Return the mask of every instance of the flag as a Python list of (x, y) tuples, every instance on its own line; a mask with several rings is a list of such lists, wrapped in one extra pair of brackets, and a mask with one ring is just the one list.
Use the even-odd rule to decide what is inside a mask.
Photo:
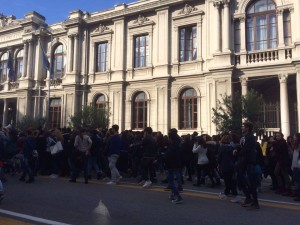
[(42, 54), (42, 58), (43, 66), (46, 70), (50, 70), (50, 62), (48, 61), (48, 57), (47, 57), (43, 48), (42, 49), (42, 45), (41, 44)]
[(7, 65), (8, 75), (9, 81), (14, 81), (14, 75), (13, 62), (13, 58), (10, 51), (8, 53), (8, 60)]

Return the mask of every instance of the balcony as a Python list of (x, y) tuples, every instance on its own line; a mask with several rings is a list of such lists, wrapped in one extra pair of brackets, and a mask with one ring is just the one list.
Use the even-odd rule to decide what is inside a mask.
[(62, 83), (62, 79), (58, 78), (54, 78), (56, 79), (51, 79), (50, 82), (50, 86), (55, 87), (57, 87), (61, 85)]
[(281, 61), (284, 61), (292, 59), (292, 48), (285, 48), (283, 49), (275, 49), (260, 51), (237, 53), (235, 55), (235, 65), (238, 66), (255, 65), (259, 65), (265, 63), (269, 63)]
[(9, 90), (14, 90), (19, 88), (19, 82), (15, 81), (11, 81), (10, 83), (9, 81)]

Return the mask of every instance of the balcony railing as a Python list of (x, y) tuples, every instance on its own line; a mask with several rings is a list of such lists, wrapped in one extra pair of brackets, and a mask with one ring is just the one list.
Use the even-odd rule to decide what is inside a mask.
[(267, 62), (274, 62), (280, 60), (287, 60), (292, 58), (292, 48), (287, 48), (285, 49), (276, 49), (260, 51), (241, 53), (237, 53), (235, 56), (235, 63), (236, 65), (240, 65), (247, 64), (247, 65), (251, 64), (255, 64)]
[(58, 78), (54, 79), (51, 79), (50, 82), (50, 86), (56, 87), (61, 85), (62, 83), (62, 79)]
[(19, 87), (19, 82), (15, 81), (11, 81), (13, 82), (9, 82), (9, 90), (18, 89)]

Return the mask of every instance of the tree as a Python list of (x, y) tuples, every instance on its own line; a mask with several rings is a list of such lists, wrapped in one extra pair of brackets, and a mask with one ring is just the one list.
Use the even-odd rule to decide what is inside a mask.
[(255, 128), (257, 128), (255, 125), (259, 123), (261, 108), (263, 101), (262, 95), (257, 92), (251, 89), (247, 94), (243, 96), (238, 92), (234, 93), (231, 97), (231, 95), (223, 94), (221, 100), (217, 100), (217, 107), (212, 109), (213, 111), (213, 118), (212, 122), (216, 125), (217, 131), (218, 133), (233, 131), (241, 133), (242, 121), (251, 121), (254, 125)]
[(71, 120), (69, 123), (70, 127), (77, 128), (82, 127), (90, 129), (103, 128), (107, 128), (109, 123), (108, 116), (108, 111), (109, 110), (96, 108), (92, 106), (84, 106), (83, 109), (72, 117), (71, 116)]
[(22, 131), (25, 131), (30, 127), (34, 129), (36, 129), (40, 127), (44, 127), (44, 126), (46, 122), (45, 118), (33, 118), (32, 116), (26, 115), (17, 123), (17, 128)]

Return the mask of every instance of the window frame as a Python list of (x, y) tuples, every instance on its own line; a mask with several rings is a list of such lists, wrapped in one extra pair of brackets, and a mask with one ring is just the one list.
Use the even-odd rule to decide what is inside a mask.
[[(249, 9), (253, 6), (258, 2), (261, 0), (256, 0), (258, 1), (255, 1), (247, 7), (246, 12), (246, 49), (251, 52), (254, 51), (264, 51), (269, 49), (273, 49), (278, 47), (278, 18), (276, 12), (276, 5), (273, 0), (268, 0), (270, 1), (274, 4), (275, 8), (275, 9), (265, 11), (261, 12), (248, 13)], [(267, 37), (266, 39), (267, 45), (266, 49), (258, 49), (258, 43), (264, 40), (257, 40), (257, 28), (260, 26), (257, 26), (256, 22), (259, 17), (263, 17), (264, 16), (266, 20)], [(271, 27), (270, 18), (272, 16), (274, 16), (275, 20), (276, 34), (276, 47), (271, 47), (271, 42), (275, 39), (271, 39), (270, 35), (271, 31), (270, 32), (272, 25)], [(253, 25), (252, 29), (253, 29), (252, 33), (253, 35), (253, 49), (249, 49), (249, 43), (251, 43), (248, 38), (249, 34), (248, 19), (252, 19)]]
[[(23, 49), (21, 49), (17, 52), (15, 62), (16, 80), (17, 79), (21, 78), (23, 74), (24, 60), (24, 53)], [(17, 56), (21, 53), (22, 51), (22, 55), (21, 56)]]
[[(8, 75), (8, 52), (6, 52), (2, 54), (0, 58), (0, 83), (4, 83), (7, 79)], [(4, 58), (5, 56), (6, 53), (6, 59)]]
[[(142, 34), (134, 36), (134, 68), (140, 68), (147, 67), (149, 63), (150, 57), (150, 39), (149, 34)], [(140, 45), (142, 36), (143, 37), (145, 37), (144, 43), (146, 44), (143, 46)], [(141, 56), (141, 48), (144, 48), (144, 56)], [(137, 49), (137, 44), (136, 46), (137, 40), (139, 40), (138, 43), (139, 43), (138, 48), (138, 52), (136, 51)], [(144, 57), (143, 61), (142, 59), (141, 61), (141, 57)], [(147, 48), (148, 50), (148, 55), (147, 52)], [(137, 55), (138, 53), (138, 57)]]
[[(108, 54), (109, 48), (108, 43), (109, 45), (108, 41), (104, 41), (106, 42), (100, 42), (96, 44), (97, 48), (96, 49), (96, 72), (106, 72), (108, 68)], [(102, 60), (101, 54), (102, 56), (102, 54), (100, 46), (102, 45), (105, 45), (104, 59), (104, 63)], [(101, 66), (100, 66), (103, 62), (104, 64), (104, 68), (105, 69), (101, 70)]]
[[(98, 94), (96, 98), (95, 97), (94, 106), (96, 109), (101, 109), (106, 110), (108, 107), (108, 101), (106, 100), (106, 96), (103, 94)], [(99, 101), (99, 104), (98, 102), (99, 98), (100, 98), (103, 97), (104, 99), (103, 101)]]
[[(148, 123), (148, 101), (147, 96), (145, 92), (139, 92), (135, 94), (133, 99), (132, 102), (133, 103), (132, 110), (132, 129), (135, 130), (142, 130), (146, 128)], [(142, 110), (142, 118), (139, 118), (139, 111), (140, 107)], [(144, 94), (144, 98), (142, 99), (138, 99), (138, 97), (140, 94)], [(142, 124), (141, 128), (140, 126), (139, 128), (139, 124)]]
[[(186, 88), (181, 92), (179, 100), (179, 129), (184, 130), (197, 129), (198, 125), (198, 98), (196, 90), (193, 88)], [(190, 114), (191, 112), (191, 121), (188, 121), (187, 118), (187, 109), (186, 111), (188, 101), (191, 101), (191, 108), (189, 111)], [(192, 90), (194, 95), (192, 96), (185, 96), (185, 94), (190, 90)], [(192, 126), (188, 126), (188, 123), (192, 124), (190, 125)]]
[[(65, 71), (64, 64), (64, 48), (63, 44), (60, 44), (56, 46), (53, 51), (53, 79), (61, 79), (64, 75), (64, 69)], [(61, 70), (60, 72), (56, 72), (58, 71), (57, 68), (58, 62), (57, 58), (60, 57), (61, 57), (62, 61), (61, 59)], [(57, 49), (61, 46), (62, 47), (62, 51), (57, 53), (57, 51), (56, 53)]]
[[(62, 99), (60, 98), (52, 98), (50, 99), (49, 110), (49, 123), (51, 128), (60, 128), (61, 124), (62, 106)], [(52, 102), (59, 100), (59, 104), (52, 105)]]
[[(179, 27), (179, 57), (179, 61), (182, 62), (189, 62), (197, 60), (197, 54), (198, 48), (197, 44), (198, 40), (197, 33), (197, 26), (196, 24), (192, 24), (187, 26)], [(189, 35), (190, 39), (188, 39), (192, 42), (190, 43), (191, 49), (189, 50), (187, 50), (187, 40), (186, 31), (189, 31), (190, 37)], [(182, 47), (181, 43), (182, 39), (181, 34), (182, 30), (185, 30), (184, 35), (184, 46), (182, 51), (181, 47)], [(192, 59), (189, 60), (187, 56), (187, 52), (188, 52), (192, 55), (188, 56)], [(181, 56), (181, 52), (185, 53), (183, 55), (183, 57), (184, 59), (182, 61)], [(196, 51), (195, 54), (195, 58), (194, 55), (194, 51)], [(196, 37), (193, 36), (195, 35)]]

